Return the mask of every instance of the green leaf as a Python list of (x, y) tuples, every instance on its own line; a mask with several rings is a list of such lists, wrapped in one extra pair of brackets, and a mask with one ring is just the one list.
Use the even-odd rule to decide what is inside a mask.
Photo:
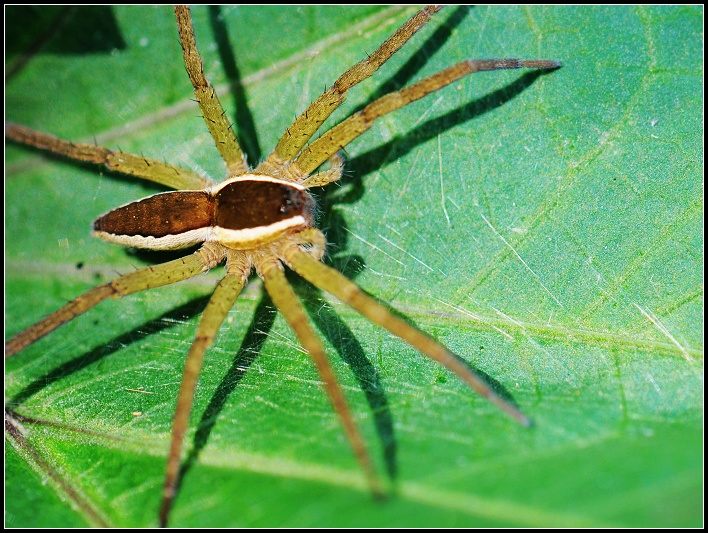
[[(258, 281), (248, 286), (207, 355), (185, 445), (193, 452), (172, 515), (173, 526), (701, 526), (702, 518), (703, 279), (702, 274), (702, 9), (697, 7), (449, 7), (375, 75), (355, 89), (329, 125), (376, 97), (466, 58), (513, 57), (560, 59), (564, 68), (542, 76), (517, 71), (476, 74), (381, 120), (349, 148), (345, 183), (321, 194), (321, 224), (331, 243), (330, 261), (484, 372), (536, 422), (532, 430), (519, 427), (446, 371), (328, 297), (299, 285), (381, 472), (393, 478), (391, 499), (374, 503), (310, 363), (283, 322), (262, 300)], [(6, 399), (22, 418), (6, 449), (6, 524), (17, 527), (94, 525), (155, 526), (171, 422), (185, 354), (218, 271), (188, 282), (105, 303), (7, 360)], [(9, 6), (7, 47), (6, 118), (68, 139), (90, 141), (199, 169), (219, 180), (225, 171), (191, 96), (171, 11), (165, 7), (70, 8), (47, 11)], [(251, 158), (266, 155), (293, 118), (346, 68), (377, 47), (415, 8), (265, 7), (193, 8), (206, 74), (220, 90), (229, 116), (236, 117), (235, 94), (249, 103), (238, 108), (240, 135)], [(88, 288), (138, 266), (166, 260), (163, 254), (137, 253), (90, 238), (90, 222), (101, 213), (160, 189), (10, 145), (6, 153), (6, 331), (12, 336)], [(244, 91), (229, 91), (234, 59)]]

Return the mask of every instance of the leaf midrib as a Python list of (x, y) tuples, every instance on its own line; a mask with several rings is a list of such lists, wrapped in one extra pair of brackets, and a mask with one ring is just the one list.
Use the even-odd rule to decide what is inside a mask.
[[(585, 516), (547, 511), (512, 501), (489, 498), (423, 485), (417, 482), (402, 481), (396, 484), (396, 494), (408, 500), (435, 508), (458, 511), (472, 517), (480, 517), (530, 527), (600, 527), (607, 526)], [(217, 449), (212, 446), (203, 450), (199, 457), (200, 465), (318, 483), (368, 493), (368, 485), (358, 470), (337, 468), (328, 465), (278, 458), (262, 454), (232, 449)], [(41, 421), (40, 425), (51, 424), (53, 436), (61, 441), (81, 445), (97, 445), (112, 449), (156, 457), (165, 458), (170, 437), (166, 434), (157, 436), (153, 433), (133, 431), (128, 438), (123, 427), (120, 436), (106, 434), (93, 430), (87, 431), (86, 427), (77, 428), (66, 424), (59, 424), (49, 421)], [(591, 445), (597, 445), (619, 435), (616, 433), (597, 436)], [(552, 450), (544, 450), (543, 456), (560, 453), (570, 447), (566, 445)]]

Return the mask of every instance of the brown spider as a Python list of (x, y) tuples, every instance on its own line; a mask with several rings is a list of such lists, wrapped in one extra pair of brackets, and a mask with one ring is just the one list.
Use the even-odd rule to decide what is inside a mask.
[[(373, 74), (424, 25), (441, 7), (427, 6), (396, 30), (375, 52), (346, 71), (292, 123), (269, 156), (254, 169), (248, 165), (215, 92), (204, 75), (202, 61), (197, 49), (189, 9), (179, 5), (175, 10), (186, 69), (207, 126), (227, 167), (226, 177), (218, 184), (192, 171), (142, 157), (91, 145), (73, 143), (15, 124), (6, 125), (6, 136), (11, 140), (72, 159), (102, 165), (111, 170), (166, 185), (177, 191), (157, 194), (110, 211), (94, 221), (94, 234), (107, 241), (138, 248), (172, 250), (201, 245), (192, 255), (124, 275), (83, 294), (6, 342), (6, 356), (12, 355), (110, 297), (118, 297), (188, 279), (225, 262), (226, 270), (204, 311), (186, 361), (174, 417), (159, 522), (166, 526), (177, 486), (182, 446), (203, 357), (253, 269), (263, 281), (267, 292), (315, 363), (326, 391), (374, 495), (382, 491), (371, 460), (323, 348), (283, 271), (285, 265), (320, 289), (329, 292), (373, 322), (385, 328), (459, 376), (467, 384), (520, 423), (528, 426), (529, 421), (516, 407), (496, 394), (464, 361), (424, 333), (403, 321), (335, 270), (322, 263), (327, 239), (315, 226), (314, 201), (307, 189), (326, 185), (342, 178), (343, 161), (338, 152), (371, 127), (375, 120), (474, 72), (515, 68), (553, 69), (559, 66), (556, 61), (501, 59), (463, 61), (403, 89), (384, 95), (310, 142), (319, 127), (345, 99), (349, 89)], [(315, 172), (326, 162), (331, 163), (328, 169)]]

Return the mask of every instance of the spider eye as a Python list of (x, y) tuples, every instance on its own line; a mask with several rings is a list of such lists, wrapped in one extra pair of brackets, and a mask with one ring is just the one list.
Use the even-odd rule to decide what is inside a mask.
[(298, 213), (301, 209), (302, 204), (301, 195), (301, 191), (289, 190), (284, 194), (281, 205), (279, 209), (280, 213), (284, 213), (285, 214), (297, 211)]

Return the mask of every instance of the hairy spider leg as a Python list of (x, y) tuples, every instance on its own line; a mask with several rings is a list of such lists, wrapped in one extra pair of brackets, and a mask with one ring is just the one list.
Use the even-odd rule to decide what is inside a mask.
[(110, 297), (119, 298), (140, 291), (171, 284), (193, 277), (216, 266), (223, 258), (223, 253), (213, 251), (217, 248), (207, 244), (189, 256), (153, 266), (147, 267), (119, 277), (106, 284), (91, 289), (65, 305), (61, 308), (7, 341), (5, 345), (5, 356), (10, 357), (25, 347), (45, 336), (60, 326), (79, 316)]
[(238, 265), (233, 262), (227, 262), (227, 274), (216, 287), (203, 313), (193, 342), (186, 358), (182, 381), (180, 387), (172, 427), (170, 448), (167, 463), (162, 500), (159, 516), (160, 527), (166, 527), (170, 511), (178, 485), (182, 449), (184, 436), (188, 426), (196, 385), (202, 365), (205, 351), (213, 342), (220, 326), (233, 306), (247, 279), (250, 267), (244, 263)]
[(329, 89), (324, 92), (300, 115), (294, 121), (279, 141), (275, 149), (261, 165), (255, 170), (259, 173), (276, 173), (301, 150), (321, 125), (345, 100), (348, 90), (373, 74), (421, 28), (428, 22), (433, 14), (440, 10), (442, 6), (427, 6), (416, 14), (398, 29), (374, 52), (342, 74)]
[(294, 161), (294, 172), (303, 175), (308, 175), (350, 142), (368, 130), (373, 124), (375, 120), (444, 87), (465, 76), (477, 72), (504, 69), (529, 68), (552, 69), (560, 66), (558, 62), (541, 60), (495, 59), (487, 60), (469, 60), (461, 62), (400, 90), (386, 94), (324, 133), (302, 150)]
[[(421, 331), (405, 322), (371, 297), (365, 294), (356, 284), (334, 269), (325, 265), (308, 253), (301, 251), (298, 245), (289, 243), (282, 249), (282, 257), (286, 264), (310, 283), (322, 290), (332, 294), (372, 322), (381, 326), (402, 339), (425, 355), (438, 362), (457, 375), (479, 394), (487, 399), (524, 426), (530, 426), (530, 420), (512, 404), (494, 393), (484, 381), (459, 357)], [(323, 242), (325, 237), (320, 233), (318, 241)], [(320, 243), (314, 243), (317, 248)]]
[(8, 123), (5, 127), (6, 138), (18, 143), (40, 149), (75, 161), (86, 162), (104, 166), (106, 169), (164, 185), (176, 189), (186, 189), (199, 190), (212, 185), (211, 180), (191, 170), (167, 164), (163, 162), (137, 155), (121, 152), (115, 152), (103, 147), (88, 144), (71, 142), (56, 137), (18, 124)]
[(247, 173), (249, 169), (245, 156), (237, 140), (230, 123), (214, 89), (204, 75), (202, 60), (197, 48), (189, 7), (181, 5), (174, 8), (179, 32), (179, 37), (183, 52), (185, 67), (193, 87), (196, 99), (202, 111), (204, 120), (219, 152), (227, 166), (229, 176), (237, 176)]
[(257, 265), (258, 274), (262, 278), (273, 303), (283, 316), (298, 338), (301, 344), (311, 357), (323, 382), (323, 386), (335, 411), (339, 417), (353, 451), (365, 474), (372, 493), (378, 497), (383, 496), (382, 488), (366, 446), (348, 407), (344, 393), (328, 360), (324, 348), (311, 326), (296, 294), (284, 275), (282, 264), (273, 256)]

